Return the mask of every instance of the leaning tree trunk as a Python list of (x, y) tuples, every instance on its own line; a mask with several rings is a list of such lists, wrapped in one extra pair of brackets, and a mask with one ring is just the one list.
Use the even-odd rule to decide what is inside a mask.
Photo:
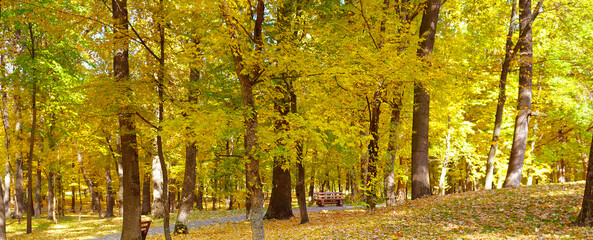
[[(133, 116), (133, 111), (130, 106), (121, 105), (118, 110), (118, 120), (121, 139), (122, 177), (120, 184), (123, 184), (123, 194), (122, 198), (123, 212), (123, 219), (121, 239), (132, 240), (138, 240), (142, 239), (140, 227), (141, 214), (140, 210), (140, 179), (137, 149), (136, 128)], [(114, 43), (114, 56), (113, 64), (115, 81), (119, 84), (123, 83), (128, 84), (130, 80), (128, 53), (129, 39), (127, 38), (128, 22), (127, 0), (112, 0), (112, 13), (115, 25), (113, 29)], [(128, 98), (132, 97), (132, 88), (126, 87), (123, 91), (124, 96), (119, 96), (122, 98)]]
[[(412, 171), (412, 199), (415, 199), (431, 195), (428, 154), (429, 140), (429, 113), (430, 99), (428, 91), (424, 83), (418, 81), (414, 83), (414, 103), (412, 133), (412, 155), (411, 159)], [(418, 57), (428, 62), (429, 54), (431, 54), (434, 46), (436, 30), (441, 2), (440, 0), (428, 0), (428, 3), (425, 7), (419, 33), (421, 38), (420, 47), (417, 52)]]
[(501, 128), (505, 102), (506, 100), (506, 82), (512, 58), (514, 57), (512, 53), (513, 46), (512, 37), (515, 29), (514, 24), (517, 12), (516, 8), (517, 0), (514, 0), (512, 4), (512, 9), (509, 26), (509, 31), (507, 35), (505, 50), (505, 57), (502, 66), (499, 84), (499, 93), (497, 107), (495, 117), (495, 121), (492, 140), (487, 162), (487, 167), (485, 181), (485, 189), (491, 189), (492, 185), (494, 169), (495, 157), (499, 139), (501, 132)]
[(580, 212), (575, 223), (581, 226), (589, 226), (589, 227), (593, 226), (593, 140), (592, 140), (589, 153), (589, 158), (587, 167), (587, 171), (585, 189), (582, 203), (582, 207)]
[(519, 7), (520, 35), (525, 37), (519, 42), (520, 50), (519, 86), (518, 103), (517, 107), (518, 113), (515, 122), (515, 127), (511, 152), (506, 178), (503, 187), (516, 187), (520, 185), (522, 176), (522, 171), (528, 134), (529, 120), (531, 113), (532, 81), (533, 64), (532, 59), (533, 55), (532, 48), (532, 32), (531, 21), (532, 17), (531, 8), (531, 0), (519, 0)]
[[(186, 234), (188, 233), (188, 226), (187, 226), (190, 214), (192, 210), (194, 191), (196, 187), (196, 166), (197, 150), (194, 141), (189, 141), (186, 146), (186, 158), (182, 193), (178, 215), (175, 225), (175, 232)], [(202, 72), (198, 69), (194, 67), (190, 67), (190, 84), (188, 100), (190, 103), (195, 104), (197, 100), (198, 92), (197, 84), (202, 77)], [(196, 39), (192, 42), (197, 46), (199, 43)], [(188, 114), (183, 114), (185, 118)], [(197, 59), (198, 59), (198, 56), (193, 56)]]

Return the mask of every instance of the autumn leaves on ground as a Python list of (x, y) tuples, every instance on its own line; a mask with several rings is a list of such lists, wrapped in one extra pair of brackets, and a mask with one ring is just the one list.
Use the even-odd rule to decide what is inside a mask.
[[(593, 238), (593, 229), (586, 227), (575, 227), (570, 224), (577, 217), (581, 205), (584, 182), (575, 183), (529, 186), (508, 189), (486, 190), (441, 196), (435, 196), (407, 202), (399, 206), (378, 208), (374, 213), (367, 213), (363, 208), (339, 211), (327, 211), (309, 214), (310, 223), (300, 225), (298, 216), (286, 221), (275, 220), (265, 221), (266, 237), (274, 239), (378, 239), (401, 238), (426, 239), (455, 239), (459, 238), (472, 239), (564, 239), (568, 238), (579, 239)], [(173, 236), (173, 239), (251, 239), (250, 225), (244, 221), (234, 223), (224, 223), (192, 229), (188, 236), (184, 235)], [(164, 239), (163, 235), (147, 239)]]

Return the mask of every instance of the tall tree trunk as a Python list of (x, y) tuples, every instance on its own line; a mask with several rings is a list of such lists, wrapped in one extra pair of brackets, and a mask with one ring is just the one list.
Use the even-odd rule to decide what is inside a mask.
[[(9, 192), (9, 189), (5, 189), (4, 186), (5, 185), (0, 184), (0, 240), (5, 240), (7, 239), (6, 234), (6, 211), (4, 211), (5, 207), (5, 202), (4, 200), (5, 194), (3, 193), (8, 192)], [(1, 9), (0, 12), (1, 14)]]
[[(305, 170), (303, 162), (304, 158), (303, 140), (297, 140), (296, 148), (297, 152), (297, 160), (296, 164), (297, 170), (297, 180), (295, 192), (296, 192), (298, 202), (301, 221), (299, 222), (302, 224), (309, 222), (309, 219), (307, 210), (306, 193), (305, 174)], [(291, 84), (290, 88), (289, 88), (291, 111), (294, 114), (298, 114), (297, 102), (297, 98), (296, 94), (294, 90), (294, 86)]]
[[(118, 120), (121, 139), (122, 177), (120, 184), (123, 184), (123, 194), (122, 198), (123, 212), (123, 219), (121, 239), (132, 240), (138, 240), (142, 239), (140, 228), (140, 183), (138, 157), (137, 151), (136, 128), (134, 120), (132, 117), (134, 111), (128, 106), (119, 106), (118, 115)], [(127, 38), (128, 22), (127, 0), (112, 0), (112, 13), (115, 24), (114, 30), (114, 59), (113, 63), (114, 71), (115, 82), (128, 84), (130, 75), (129, 69), (128, 54), (129, 39)], [(132, 90), (127, 86), (124, 91), (125, 96), (120, 96), (123, 98), (128, 98), (132, 97)]]
[[(423, 82), (414, 82), (414, 102), (412, 136), (412, 155), (411, 159), (412, 171), (412, 199), (415, 199), (431, 195), (428, 154), (429, 140), (429, 115), (430, 99), (428, 91)], [(418, 58), (425, 59), (428, 63), (429, 56), (432, 52), (434, 46), (436, 30), (441, 2), (440, 0), (429, 0), (425, 7), (419, 33), (421, 38), (420, 47), (417, 52)]]
[(446, 181), (446, 175), (448, 170), (448, 166), (450, 155), (449, 157), (450, 147), (450, 141), (451, 135), (450, 137), (451, 119), (449, 115), (448, 118), (448, 123), (446, 135), (446, 147), (444, 160), (442, 166), (441, 174), (439, 180), (439, 185), (440, 195), (445, 195)]
[(528, 134), (529, 120), (531, 113), (532, 83), (533, 62), (532, 61), (533, 54), (532, 49), (532, 29), (531, 25), (532, 23), (531, 0), (519, 0), (519, 7), (520, 35), (525, 37), (519, 42), (520, 52), (520, 57), (518, 103), (517, 107), (518, 113), (515, 122), (515, 128), (513, 137), (513, 141), (506, 178), (503, 187), (516, 187), (520, 185), (522, 176), (522, 171)]
[(141, 214), (144, 215), (149, 215), (151, 212), (151, 197), (150, 193), (151, 187), (150, 189), (151, 180), (151, 176), (150, 171), (146, 171), (145, 175), (144, 176), (144, 180), (142, 190), (142, 209)]
[(394, 98), (390, 105), (391, 109), (390, 123), (389, 128), (389, 134), (388, 147), (389, 157), (386, 168), (386, 173), (384, 179), (386, 203), (387, 206), (393, 206), (397, 203), (395, 189), (396, 191), (395, 174), (395, 160), (397, 159), (399, 146), (399, 132), (401, 109), (401, 95)]
[(196, 197), (196, 206), (200, 211), (204, 210), (203, 201), (203, 189), (202, 185), (203, 185), (200, 181), (198, 184), (198, 191)]
[(509, 24), (509, 31), (506, 38), (505, 57), (502, 66), (499, 84), (499, 93), (497, 107), (495, 117), (495, 121), (493, 133), (492, 142), (488, 156), (485, 183), (485, 189), (491, 189), (492, 185), (495, 159), (498, 143), (501, 132), (501, 128), (506, 98), (506, 82), (511, 62), (514, 57), (512, 53), (513, 45), (512, 38), (515, 26), (515, 20), (517, 13), (516, 6), (518, 0), (514, 0), (512, 4), (512, 9)]
[[(182, 194), (180, 207), (175, 225), (175, 232), (180, 233), (187, 234), (189, 216), (192, 210), (194, 192), (196, 185), (196, 166), (197, 150), (194, 142), (192, 141), (187, 143), (185, 151), (186, 153), (186, 158), (184, 176)], [(190, 67), (190, 83), (188, 101), (193, 104), (197, 101), (198, 91), (197, 85), (202, 77), (202, 72), (198, 69), (194, 67)], [(193, 41), (199, 53), (199, 48), (196, 46), (200, 43), (196, 38)], [(198, 56), (194, 56), (195, 59), (198, 59)], [(183, 117), (188, 117), (185, 113)]]
[(48, 179), (48, 197), (47, 201), (48, 205), (47, 219), (56, 222), (55, 209), (55, 201), (54, 180), (54, 176), (55, 176), (54, 172), (50, 170), (48, 174), (47, 181)]
[[(14, 180), (15, 184), (14, 192), (15, 190), (15, 206), (13, 218), (22, 219), (22, 211), (24, 210), (23, 187), (23, 155), (21, 151), (17, 149), (16, 155), (15, 178)], [(15, 125), (15, 134), (17, 137), (17, 143), (22, 142), (21, 133), (22, 114), (21, 112), (22, 108), (19, 97), (15, 96), (14, 98), (15, 102), (15, 111), (17, 118)]]
[[(37, 84), (37, 80), (34, 73), (32, 75), (33, 82), (32, 101), (32, 115), (31, 130), (29, 142), (28, 170), (28, 186), (27, 197), (28, 201), (27, 216), (27, 233), (32, 233), (32, 218), (34, 214), (33, 195), (33, 167), (34, 147), (36, 130), (37, 110), (36, 104)], [(33, 26), (30, 22), (28, 25), (31, 43), (30, 53), (33, 64), (35, 66), (35, 40), (33, 32)], [(33, 69), (32, 71), (35, 71), (34, 67)]]
[(159, 155), (153, 156), (152, 165), (152, 182), (153, 186), (152, 211), (152, 218), (160, 218), (164, 217), (164, 213), (163, 192), (164, 192), (163, 183), (162, 168), (160, 167), (160, 163)]
[[(2, 115), (5, 137), (5, 146), (7, 154), (7, 160), (5, 164), (4, 184), (3, 201), (4, 206), (5, 210), (4, 217), (10, 216), (10, 188), (11, 176), (10, 157), (11, 153), (10, 148), (10, 136), (9, 113), (7, 104), (8, 100), (7, 94), (7, 90), (5, 84), (0, 91), (2, 102)], [(4, 67), (4, 60), (2, 57), (2, 64)]]
[(105, 217), (108, 218), (114, 217), (113, 209), (115, 204), (115, 200), (114, 195), (112, 183), (111, 171), (109, 167), (105, 167), (106, 180), (107, 190), (106, 188), (107, 196), (107, 203), (106, 208)]
[[(241, 87), (241, 96), (246, 110), (244, 114), (244, 120), (245, 132), (244, 139), (246, 166), (246, 184), (248, 191), (248, 219), (251, 223), (252, 239), (265, 239), (265, 235), (263, 223), (263, 200), (262, 184), (260, 176), (260, 163), (258, 153), (257, 128), (258, 124), (255, 100), (253, 91), (253, 87), (261, 74), (261, 68), (257, 65), (249, 68), (245, 68), (250, 64), (244, 61), (240, 47), (236, 45), (231, 45), (231, 50), (233, 57), (235, 71), (239, 79)], [(255, 50), (256, 54), (261, 54), (263, 47), (263, 33), (262, 29), (265, 11), (264, 0), (257, 0), (255, 23), (253, 26), (253, 37), (256, 46)], [(227, 3), (223, 2), (222, 10), (227, 24), (229, 28), (232, 42), (236, 42), (238, 37), (239, 27), (235, 21), (230, 15), (230, 9)], [(248, 70), (253, 70), (249, 73), (248, 74)]]
[(372, 137), (369, 142), (368, 149), (369, 155), (367, 169), (368, 171), (366, 175), (366, 191), (365, 189), (366, 202), (368, 206), (368, 211), (374, 211), (376, 204), (375, 200), (377, 192), (376, 188), (375, 183), (377, 176), (377, 163), (379, 159), (379, 122), (381, 102), (381, 91), (375, 91), (372, 102), (369, 103), (369, 111), (370, 116), (369, 131)]

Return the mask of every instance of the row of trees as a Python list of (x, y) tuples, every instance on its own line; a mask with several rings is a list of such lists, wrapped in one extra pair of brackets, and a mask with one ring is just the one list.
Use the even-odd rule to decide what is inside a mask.
[[(31, 216), (40, 216), (42, 196), (47, 195), (48, 218), (56, 219), (55, 201), (63, 212), (66, 192), (72, 193), (72, 210), (82, 187), (90, 193), (93, 208), (102, 217), (102, 195), (107, 203), (104, 217), (113, 217), (116, 205), (124, 219), (121, 239), (140, 239), (139, 217), (142, 213), (165, 218), (165, 235), (170, 239), (169, 216), (171, 198), (179, 200), (175, 231), (186, 232), (188, 217), (196, 200), (200, 209), (207, 196), (215, 203), (225, 198), (231, 207), (237, 204), (246, 208), (255, 240), (264, 238), (262, 217), (284, 219), (292, 217), (291, 196), (293, 186), (300, 206), (301, 222), (307, 222), (306, 196), (317, 190), (347, 191), (354, 202), (365, 202), (371, 212), (379, 201), (392, 205), (407, 198), (409, 188), (413, 199), (429, 195), (542, 182), (558, 182), (585, 179), (591, 107), (589, 54), (592, 4), (564, 0), (540, 1), (533, 7), (530, 0), (465, 2), (432, 0), (266, 1), (262, 0), (216, 1), (161, 0), (145, 2), (109, 1), (34, 1), (8, 0), (0, 3), (2, 40), (0, 45), (2, 106), (5, 170), (0, 219), (13, 215), (19, 219), (26, 208), (30, 233)], [(263, 213), (264, 197), (271, 199), (268, 211)]]

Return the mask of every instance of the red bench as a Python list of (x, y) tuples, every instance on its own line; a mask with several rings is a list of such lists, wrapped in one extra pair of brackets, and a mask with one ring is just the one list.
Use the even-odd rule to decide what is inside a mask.
[(321, 207), (325, 206), (325, 204), (335, 204), (338, 206), (343, 206), (343, 203), (345, 199), (343, 193), (341, 192), (316, 192), (318, 193), (314, 193), (314, 201), (315, 199), (317, 205)]
[(151, 224), (151, 220), (147, 220), (149, 221), (142, 221), (140, 222), (141, 228), (142, 240), (146, 239), (147, 234)]

